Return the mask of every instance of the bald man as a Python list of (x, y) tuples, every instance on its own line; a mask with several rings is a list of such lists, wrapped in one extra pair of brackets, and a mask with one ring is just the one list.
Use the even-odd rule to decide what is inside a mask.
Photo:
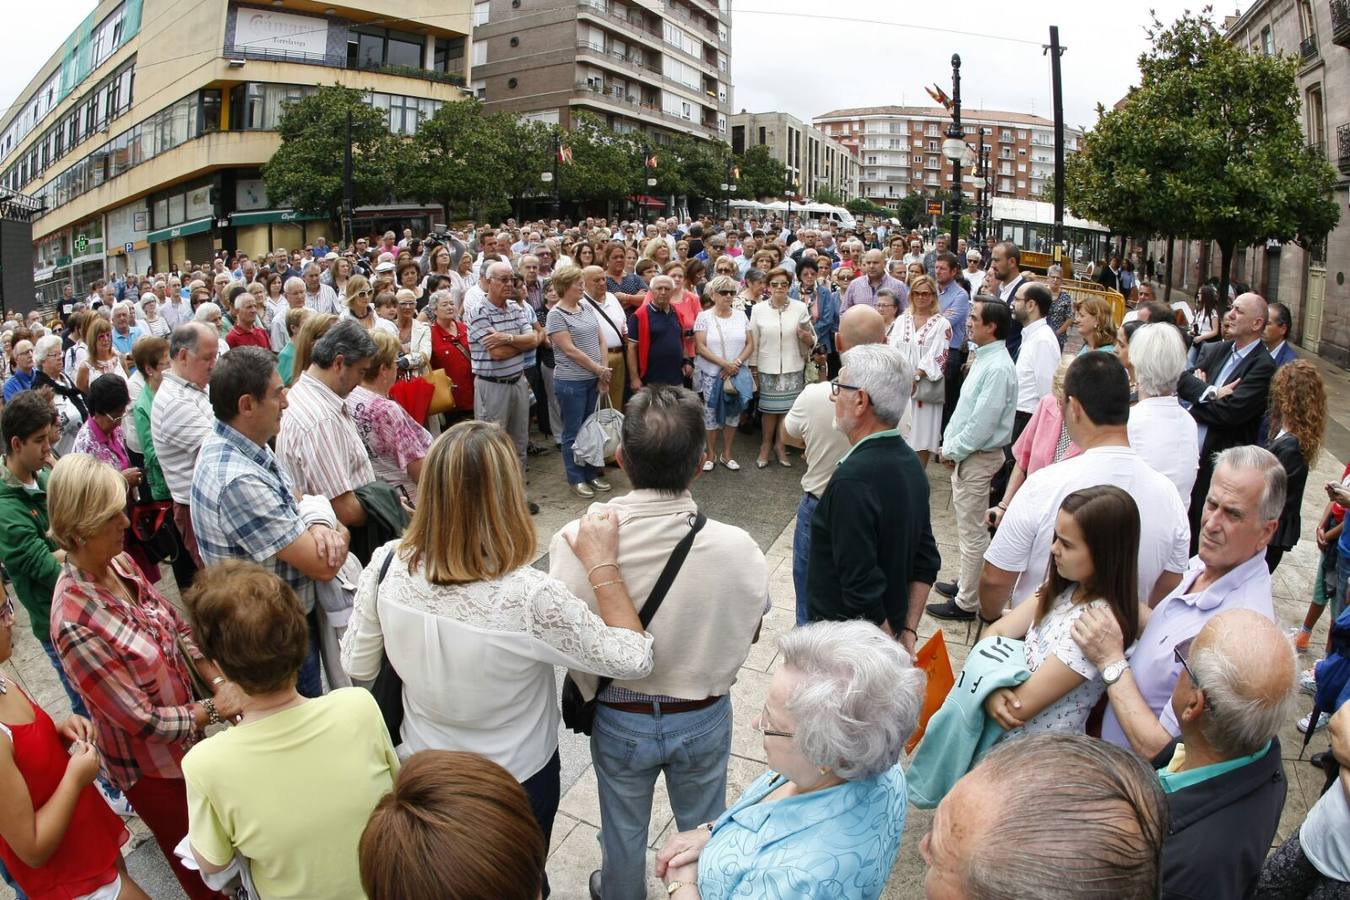
[[(810, 525), (815, 509), (839, 462), (850, 448), (847, 436), (834, 428), (834, 406), (829, 382), (819, 382), (808, 386), (796, 399), (785, 420), (786, 442), (805, 449), (807, 470), (801, 480), (803, 492), (799, 505), (793, 543), (793, 574), (798, 625), (808, 622), (806, 603), (806, 576), (810, 545)], [(840, 319), (835, 344), (839, 353), (858, 345), (886, 343), (885, 324), (879, 312), (872, 306), (859, 305), (848, 309)]]
[(853, 279), (846, 290), (840, 304), (841, 311), (845, 311), (855, 306), (864, 305), (875, 308), (877, 292), (883, 288), (889, 288), (899, 300), (899, 308), (897, 314), (908, 307), (908, 289), (905, 283), (887, 274), (884, 254), (879, 250), (871, 250), (863, 254), (861, 261), (863, 276)]
[(1263, 351), (1261, 340), (1269, 315), (1267, 302), (1257, 294), (1248, 292), (1237, 297), (1225, 318), (1225, 340), (1207, 345), (1201, 352), (1195, 366), (1180, 375), (1177, 392), (1180, 399), (1190, 404), (1190, 412), (1197, 422), (1200, 451), (1199, 469), (1190, 502), (1191, 554), (1197, 551), (1200, 517), (1213, 473), (1213, 458), (1216, 453), (1235, 446), (1257, 443), (1260, 422), (1267, 409), (1269, 385), (1276, 369), (1269, 353)]
[(1216, 615), (1193, 639), (1177, 645), (1176, 654), (1184, 667), (1170, 698), (1181, 736), (1153, 760), (1171, 810), (1171, 828), (1163, 846), (1162, 897), (1249, 897), (1275, 834), (1286, 797), (1287, 783), (1282, 766), (1278, 730), (1293, 716), (1296, 660), (1292, 645), (1272, 620), (1252, 610), (1236, 610)]

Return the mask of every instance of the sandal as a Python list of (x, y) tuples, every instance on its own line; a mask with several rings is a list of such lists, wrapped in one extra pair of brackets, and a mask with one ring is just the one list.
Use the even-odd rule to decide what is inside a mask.
[(713, 471), (715, 464), (712, 459), (706, 459), (702, 465), (702, 471), (705, 473)]
[(723, 460), (719, 460), (726, 469), (733, 471), (739, 471), (741, 468), (736, 460), (732, 459), (727, 459)]
[(769, 463), (766, 459), (756, 459), (756, 467), (759, 469), (763, 469), (767, 467)]

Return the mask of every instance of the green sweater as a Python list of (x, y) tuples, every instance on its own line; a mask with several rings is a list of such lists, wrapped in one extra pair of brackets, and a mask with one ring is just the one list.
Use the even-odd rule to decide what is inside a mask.
[(153, 501), (167, 501), (172, 499), (157, 458), (151, 430), (151, 417), (155, 392), (147, 384), (140, 393), (132, 410), (133, 424), (142, 449), (142, 454), (144, 461), (144, 474), (147, 480)]
[(40, 642), (50, 644), (50, 611), (54, 589), (62, 570), (54, 555), (55, 545), (46, 535), (49, 527), (46, 488), (49, 471), (43, 470), (36, 475), (38, 491), (28, 491), (6, 467), (0, 471), (0, 559), (13, 582), (18, 599), (29, 613), (32, 627)]
[(893, 429), (866, 437), (850, 450), (834, 473), (813, 515), (807, 578), (808, 608), (811, 621), (865, 619), (879, 625), (887, 620), (896, 632), (907, 623), (910, 582), (934, 583), (941, 563), (931, 526), (928, 481), (915, 453)]

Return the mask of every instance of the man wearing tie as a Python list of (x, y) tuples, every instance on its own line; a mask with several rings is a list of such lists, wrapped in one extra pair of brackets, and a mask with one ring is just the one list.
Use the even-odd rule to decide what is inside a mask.
[(1194, 368), (1184, 371), (1178, 382), (1178, 397), (1189, 405), (1189, 410), (1198, 423), (1200, 464), (1190, 503), (1191, 553), (1196, 553), (1200, 517), (1213, 473), (1213, 458), (1216, 453), (1234, 446), (1257, 443), (1259, 424), (1267, 409), (1269, 385), (1275, 371), (1275, 363), (1260, 341), (1269, 316), (1266, 300), (1254, 293), (1245, 293), (1236, 298), (1225, 319), (1225, 340), (1208, 345), (1201, 353)]

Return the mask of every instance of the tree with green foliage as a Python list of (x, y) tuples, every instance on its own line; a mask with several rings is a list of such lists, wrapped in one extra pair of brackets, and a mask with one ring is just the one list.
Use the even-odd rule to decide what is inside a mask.
[(629, 136), (617, 133), (605, 126), (599, 118), (587, 113), (578, 114), (572, 128), (565, 131), (564, 140), (572, 154), (572, 163), (560, 167), (560, 193), (564, 200), (576, 202), (592, 201), (601, 203), (622, 200), (630, 194), (636, 179), (636, 170), (640, 163), (633, 141)]
[(498, 190), (510, 200), (517, 217), (521, 219), (521, 203), (526, 198), (552, 192), (552, 187), (543, 183), (541, 176), (544, 171), (551, 171), (554, 164), (554, 137), (557, 127), (531, 120), (523, 120), (509, 113), (500, 113), (489, 117), (487, 132), (492, 141), (493, 151), (497, 156)]
[(370, 106), (363, 91), (333, 85), (319, 87), (313, 94), (285, 105), (278, 126), (282, 144), (261, 170), (271, 204), (290, 207), (305, 213), (334, 215), (341, 208), (344, 195), (343, 174), (347, 115), (351, 114), (352, 180), (354, 206), (388, 203), (406, 172), (405, 139), (390, 132), (386, 113)]
[(860, 197), (850, 201), (844, 207), (856, 217), (868, 215), (885, 215), (887, 210), (870, 200), (865, 198)]
[(481, 106), (476, 99), (466, 99), (444, 104), (428, 119), (421, 122), (409, 148), (409, 166), (400, 186), (421, 202), (435, 202), (444, 206), (449, 217), (456, 206), (471, 206), (502, 197), (510, 153), (498, 120), (483, 115)]
[(813, 198), (814, 202), (819, 203), (840, 206), (844, 202), (841, 194), (828, 186), (823, 186), (815, 190)]
[(1309, 148), (1300, 126), (1300, 98), (1296, 80), (1299, 58), (1248, 52), (1224, 39), (1208, 11), (1198, 15), (1187, 12), (1166, 28), (1157, 19), (1149, 33), (1151, 50), (1140, 57), (1141, 82), (1115, 110), (1098, 106), (1098, 123), (1080, 141), (1080, 151), (1066, 163), (1066, 195), (1073, 214), (1101, 222), (1115, 232), (1140, 235), (1185, 235), (1217, 242), (1222, 258), (1220, 296), (1225, 296), (1235, 247), (1275, 239), (1307, 245), (1322, 240), (1338, 220), (1339, 210), (1330, 197), (1336, 178), (1321, 149)]
[(747, 149), (737, 162), (740, 168), (737, 196), (742, 199), (775, 201), (783, 199), (783, 193), (786, 188), (786, 168), (783, 163), (773, 157), (766, 146), (758, 145)]

